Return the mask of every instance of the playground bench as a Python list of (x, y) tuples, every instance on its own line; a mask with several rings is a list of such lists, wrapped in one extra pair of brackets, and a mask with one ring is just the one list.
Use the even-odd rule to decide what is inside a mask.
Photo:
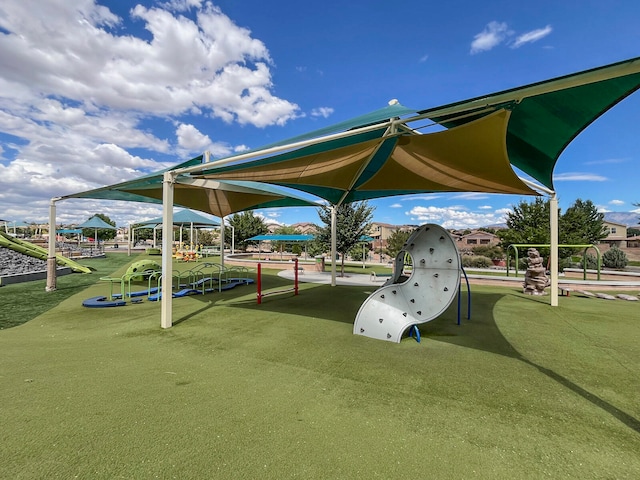
[(560, 286), (558, 286), (560, 293), (560, 295), (563, 296), (570, 296), (570, 292), (574, 290), (573, 289), (567, 286), (558, 285)]
[(376, 274), (376, 272), (371, 272), (370, 277), (370, 281), (376, 281), (378, 277), (384, 278), (388, 278), (392, 277), (393, 274), (391, 273), (384, 273)]

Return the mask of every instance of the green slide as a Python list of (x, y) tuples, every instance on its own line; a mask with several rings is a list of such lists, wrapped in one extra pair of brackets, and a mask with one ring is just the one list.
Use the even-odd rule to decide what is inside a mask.
[[(48, 250), (42, 247), (33, 244), (29, 242), (18, 239), (4, 233), (0, 231), (0, 246), (5, 247), (23, 254), (31, 256), (43, 260), (47, 260), (48, 256)], [(57, 264), (70, 267), (74, 272), (81, 273), (91, 273), (91, 269), (80, 264), (61, 255), (56, 255)]]

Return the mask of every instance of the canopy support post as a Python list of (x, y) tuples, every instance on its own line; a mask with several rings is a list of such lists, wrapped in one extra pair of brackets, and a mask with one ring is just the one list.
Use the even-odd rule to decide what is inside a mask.
[(336, 257), (337, 251), (337, 208), (334, 204), (331, 208), (331, 286), (336, 286), (336, 267), (337, 261)]
[(551, 278), (550, 285), (550, 305), (554, 307), (558, 306), (558, 271), (559, 251), (558, 247), (559, 241), (559, 235), (558, 231), (559, 225), (558, 217), (559, 217), (557, 196), (554, 191), (550, 200), (550, 274)]
[(161, 328), (170, 328), (172, 325), (172, 297), (173, 275), (173, 259), (172, 255), (173, 239), (173, 210), (175, 174), (170, 171), (164, 173), (163, 180), (163, 219), (162, 242), (162, 272), (161, 295)]
[(221, 243), (220, 248), (221, 262), (221, 266), (224, 270), (224, 259), (225, 237), (225, 227), (224, 229), (225, 218), (223, 215), (221, 218), (220, 240)]
[(47, 292), (56, 291), (57, 286), (56, 256), (56, 202), (62, 198), (58, 197), (55, 197), (51, 199), (49, 209), (49, 237), (48, 246), (47, 269), (47, 278), (45, 291)]
[(133, 236), (134, 231), (133, 224), (129, 224), (128, 234), (127, 239), (128, 237), (127, 248), (127, 254), (130, 258), (131, 254), (133, 241), (134, 241)]

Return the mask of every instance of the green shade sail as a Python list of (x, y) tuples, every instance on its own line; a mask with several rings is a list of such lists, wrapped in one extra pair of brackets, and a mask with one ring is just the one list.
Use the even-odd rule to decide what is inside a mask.
[[(320, 197), (334, 204), (402, 194), (442, 192), (475, 192), (537, 195), (537, 191), (517, 176), (514, 167), (528, 175), (542, 186), (553, 191), (553, 170), (562, 152), (575, 137), (602, 114), (640, 87), (640, 59), (636, 58), (594, 69), (430, 109), (415, 111), (397, 104), (340, 124), (255, 151), (254, 159), (247, 161), (247, 154), (181, 170), (185, 174), (204, 179), (255, 181), (295, 188)], [(428, 119), (444, 127), (443, 131), (421, 135), (410, 125)], [(344, 136), (319, 137), (311, 144), (298, 147), (297, 142), (336, 131), (344, 128)], [(274, 145), (292, 147), (274, 152)]]

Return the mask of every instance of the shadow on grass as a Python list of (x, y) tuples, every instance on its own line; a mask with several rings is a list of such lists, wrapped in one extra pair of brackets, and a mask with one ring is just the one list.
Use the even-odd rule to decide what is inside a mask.
[[(630, 415), (549, 368), (544, 367), (533, 362), (517, 351), (504, 336), (496, 323), (493, 310), (498, 301), (507, 296), (517, 296), (519, 300), (531, 301), (541, 303), (545, 299), (511, 293), (500, 294), (479, 292), (473, 293), (472, 316), (471, 321), (463, 320), (463, 324), (459, 327), (455, 324), (456, 316), (456, 308), (455, 304), (442, 316), (424, 326), (422, 330), (428, 330), (422, 335), (434, 340), (485, 351), (514, 358), (534, 368), (547, 377), (575, 393), (612, 416), (636, 432), (640, 434), (640, 420)], [(464, 304), (467, 294), (463, 293)]]
[[(501, 292), (472, 292), (472, 320), (466, 320), (466, 292), (462, 293), (460, 315), (463, 323), (457, 326), (458, 308), (456, 301), (440, 317), (421, 326), (422, 336), (433, 340), (484, 351), (516, 359), (533, 367), (547, 377), (573, 392), (609, 414), (636, 432), (640, 433), (640, 421), (608, 402), (581, 387), (567, 378), (550, 369), (537, 364), (522, 355), (503, 335), (495, 320), (494, 308), (499, 301), (508, 296), (516, 296), (523, 300), (544, 303), (544, 299), (530, 297), (505, 290)], [(232, 308), (241, 308), (258, 311), (267, 311), (285, 315), (290, 314), (352, 324), (360, 306), (372, 291), (372, 287), (341, 287), (337, 288), (326, 285), (317, 285), (306, 284), (299, 297), (289, 293), (279, 296), (267, 297), (262, 305), (257, 305), (254, 296), (250, 299), (245, 298), (238, 292), (237, 301), (230, 301), (227, 305)], [(279, 282), (281, 287), (286, 286), (286, 282)]]

